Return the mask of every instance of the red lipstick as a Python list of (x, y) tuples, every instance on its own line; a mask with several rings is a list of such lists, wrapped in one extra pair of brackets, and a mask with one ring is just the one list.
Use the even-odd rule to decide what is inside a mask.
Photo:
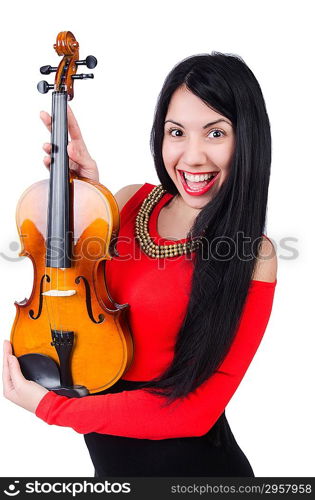
[[(190, 188), (186, 182), (186, 180), (184, 176), (184, 171), (180, 170), (179, 171), (179, 172), (182, 184), (184, 189), (187, 194), (194, 196), (200, 196), (204, 194), (209, 190), (210, 190), (215, 183), (218, 178), (220, 174), (220, 172), (213, 172), (217, 175), (209, 181), (204, 187), (199, 189), (200, 190), (192, 189)], [(201, 175), (207, 173), (212, 173), (210, 172), (200, 172), (197, 174), (193, 174), (190, 172), (186, 172), (192, 175)]]

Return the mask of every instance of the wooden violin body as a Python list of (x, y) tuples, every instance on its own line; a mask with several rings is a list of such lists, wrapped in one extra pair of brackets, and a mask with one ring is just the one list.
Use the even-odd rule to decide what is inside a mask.
[[(113, 301), (106, 286), (105, 275), (106, 261), (112, 258), (114, 252), (113, 243), (119, 229), (119, 210), (114, 196), (101, 184), (69, 173), (67, 151), (67, 102), (69, 98), (65, 89), (61, 87), (53, 93), (52, 120), (52, 160), (50, 172), (50, 179), (38, 182), (26, 190), (19, 201), (16, 214), (16, 222), (22, 245), (21, 256), (27, 256), (32, 260), (34, 271), (34, 282), (30, 298), (16, 303), (16, 316), (11, 335), (14, 352), (19, 358), (20, 364), (35, 373), (54, 363), (58, 368), (60, 376), (60, 387), (84, 386), (89, 394), (102, 391), (115, 383), (129, 367), (133, 356), (132, 338), (125, 316), (128, 304), (118, 304)], [(54, 380), (45, 385), (56, 385)], [(66, 68), (73, 63), (68, 63), (61, 67)], [(76, 41), (74, 46), (77, 52), (78, 46)]]
[[(63, 332), (74, 332), (74, 340), (70, 363), (73, 384), (86, 386), (90, 393), (101, 391), (114, 384), (128, 368), (132, 359), (132, 340), (124, 315), (128, 304), (120, 305), (113, 302), (106, 287), (104, 276), (106, 261), (109, 257), (109, 242), (111, 233), (118, 234), (119, 214), (115, 199), (105, 187), (91, 181), (71, 178), (71, 187), (73, 202), (73, 232), (74, 236), (73, 255), (76, 256), (70, 268), (58, 269), (45, 267), (47, 220), (45, 208), (48, 204), (49, 181), (44, 180), (33, 185), (22, 196), (17, 207), (17, 222), (22, 245), (21, 257), (26, 255), (31, 258), (34, 269), (34, 283), (30, 299), (16, 304), (17, 312), (11, 335), (11, 339), (16, 356), (32, 353), (40, 353), (48, 356), (60, 364), (56, 348), (52, 344), (52, 330)], [(67, 292), (71, 291), (72, 295), (61, 294), (57, 295), (49, 294), (53, 290)]]

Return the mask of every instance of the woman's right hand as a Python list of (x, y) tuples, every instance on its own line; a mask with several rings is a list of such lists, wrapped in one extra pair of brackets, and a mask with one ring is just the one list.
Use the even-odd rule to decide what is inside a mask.
[[(68, 129), (71, 140), (68, 145), (67, 149), (69, 158), (69, 168), (79, 176), (88, 178), (97, 182), (99, 181), (99, 175), (96, 162), (91, 158), (84, 141), (79, 126), (69, 105), (68, 106)], [(44, 156), (44, 164), (49, 170), (51, 161), (51, 144), (46, 142), (43, 146), (44, 151), (50, 156)], [(51, 131), (51, 117), (47, 112), (41, 111), (39, 116), (49, 131)]]

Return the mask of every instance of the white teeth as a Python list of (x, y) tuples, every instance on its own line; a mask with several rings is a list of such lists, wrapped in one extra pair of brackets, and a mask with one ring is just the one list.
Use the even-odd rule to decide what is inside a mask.
[(207, 180), (214, 176), (214, 174), (207, 174), (195, 175), (184, 172), (184, 177), (188, 180), (193, 182), (197, 182)]

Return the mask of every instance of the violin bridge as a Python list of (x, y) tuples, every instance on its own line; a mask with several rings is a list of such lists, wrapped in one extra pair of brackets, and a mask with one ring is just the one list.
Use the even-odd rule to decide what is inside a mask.
[(56, 290), (52, 289), (54, 290), (49, 290), (45, 292), (42, 292), (42, 295), (49, 296), (54, 296), (58, 297), (58, 296), (62, 297), (75, 295), (77, 293), (76, 290)]

